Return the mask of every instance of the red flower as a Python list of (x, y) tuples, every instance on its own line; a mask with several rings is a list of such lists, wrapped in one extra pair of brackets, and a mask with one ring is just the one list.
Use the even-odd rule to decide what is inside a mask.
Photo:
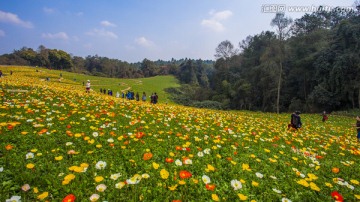
[(344, 200), (342, 195), (336, 191), (333, 191), (331, 194), (332, 198), (337, 202), (343, 202), (343, 200)]
[(166, 158), (165, 161), (168, 163), (173, 163), (174, 161), (174, 160), (170, 158)]
[(183, 149), (179, 146), (176, 146), (176, 150), (181, 151)]
[(75, 195), (71, 194), (67, 195), (62, 201), (63, 202), (74, 202), (76, 198)]
[(172, 202), (181, 202), (181, 200), (172, 200)]
[(188, 171), (182, 170), (182, 172), (181, 170), (179, 174), (181, 179), (184, 179), (192, 177), (192, 174)]
[(206, 189), (210, 191), (214, 191), (215, 187), (216, 187), (215, 184), (206, 184)]

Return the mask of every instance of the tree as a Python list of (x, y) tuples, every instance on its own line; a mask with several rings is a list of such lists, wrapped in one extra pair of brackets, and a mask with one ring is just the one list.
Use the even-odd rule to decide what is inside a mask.
[(279, 42), (278, 44), (280, 48), (279, 47), (280, 52), (279, 53), (279, 73), (278, 77), (277, 96), (276, 107), (277, 113), (279, 113), (280, 103), (280, 98), (281, 86), (283, 70), (283, 62), (285, 55), (284, 45), (284, 41), (287, 36), (289, 36), (289, 33), (290, 29), (288, 29), (292, 22), (292, 18), (287, 18), (284, 13), (277, 13), (275, 17), (276, 18), (273, 18), (271, 22), (271, 26), (275, 26), (277, 29), (278, 36)]

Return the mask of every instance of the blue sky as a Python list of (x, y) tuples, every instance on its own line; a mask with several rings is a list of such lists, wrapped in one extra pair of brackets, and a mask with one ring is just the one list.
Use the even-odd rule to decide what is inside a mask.
[(161, 59), (165, 60), (186, 58), (199, 59), (214, 59), (215, 49), (219, 43), (225, 40), (231, 41), (235, 46), (249, 35), (255, 35), (267, 30), (276, 31), (270, 25), (270, 21), (276, 15), (268, 8), (285, 9), (286, 16), (296, 19), (304, 15), (305, 11), (294, 12), (289, 10), (296, 8), (301, 9), (308, 9), (322, 5), (332, 7), (338, 6), (345, 7), (352, 7), (355, 0), (324, 0), (320, 1), (302, 0), (273, 1), (251, 0), (131, 0), (13, 0), (0, 0), (0, 54), (11, 53), (24, 47), (36, 49), (41, 45), (51, 49), (61, 49), (75, 56), (83, 57), (97, 55), (129, 62), (136, 62), (141, 61), (145, 58), (152, 60)]

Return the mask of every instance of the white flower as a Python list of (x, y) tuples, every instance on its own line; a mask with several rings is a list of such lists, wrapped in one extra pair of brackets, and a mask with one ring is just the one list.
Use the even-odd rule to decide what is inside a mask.
[(13, 196), (9, 199), (6, 199), (6, 202), (20, 202), (21, 200), (20, 201), (21, 197), (22, 196)]
[(26, 159), (29, 159), (34, 158), (34, 153), (30, 152), (26, 154)]
[(349, 184), (345, 186), (348, 186), (346, 187), (352, 190), (354, 190), (354, 186), (353, 186)]
[(109, 138), (107, 141), (107, 142), (112, 143), (114, 142), (114, 139), (113, 138)]
[(204, 153), (200, 151), (200, 152), (197, 153), (198, 157), (203, 157), (204, 155)]
[(192, 164), (192, 160), (191, 159), (187, 159), (183, 162), (187, 165)]
[(136, 174), (131, 178), (126, 180), (127, 184), (138, 184), (140, 182), (141, 178), (142, 177), (138, 174)]
[(204, 151), (205, 154), (210, 154), (210, 149), (208, 148), (207, 147)]
[(0, 167), (0, 172), (3, 172), (4, 168), (2, 167)]
[(282, 200), (280, 201), (285, 202), (292, 202), (290, 199), (286, 198), (282, 198)]
[(279, 194), (283, 193), (279, 190), (274, 188), (272, 190), (277, 193)]
[(117, 174), (113, 174), (109, 177), (111, 178), (109, 179), (116, 180), (121, 176), (121, 173), (115, 173)]
[(211, 182), (210, 178), (206, 175), (203, 175), (202, 177), (202, 181), (206, 184), (210, 183)]
[(96, 186), (96, 190), (100, 192), (104, 192), (106, 190), (107, 186), (104, 184), (100, 184)]
[(69, 146), (74, 144), (71, 142), (66, 142), (66, 146)]
[(151, 176), (150, 175), (146, 173), (145, 173), (141, 175), (142, 178), (147, 179)]
[(231, 180), (231, 185), (234, 189), (235, 190), (241, 189), (242, 187), (242, 183), (240, 181), (236, 180)]
[(102, 161), (98, 161), (96, 164), (96, 169), (104, 169), (106, 166), (107, 165), (106, 162)]
[(269, 177), (275, 180), (278, 179), (274, 176), (272, 175)]
[(262, 174), (258, 172), (255, 173), (258, 178), (263, 178), (263, 174)]
[(90, 201), (93, 202), (97, 201), (100, 197), (98, 194), (92, 194), (90, 197)]
[(300, 176), (301, 178), (305, 178), (306, 176), (305, 175), (301, 173)]
[(87, 120), (85, 119), (87, 118), (84, 117), (80, 118), (80, 120)]
[(94, 137), (98, 137), (99, 133), (98, 135), (98, 132), (93, 132), (92, 135)]
[(178, 159), (175, 161), (175, 165), (180, 166), (182, 166), (182, 162)]

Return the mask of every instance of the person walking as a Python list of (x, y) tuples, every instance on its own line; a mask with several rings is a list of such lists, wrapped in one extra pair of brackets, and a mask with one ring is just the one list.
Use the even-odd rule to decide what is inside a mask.
[(356, 123), (355, 127), (357, 128), (357, 141), (359, 144), (360, 140), (360, 116), (357, 116), (356, 119)]
[(295, 111), (295, 112), (291, 114), (291, 117), (290, 124), (288, 124), (288, 129), (293, 128), (297, 130), (299, 128), (301, 128), (302, 124), (300, 114), (301, 114), (300, 111)]
[(326, 111), (323, 111), (322, 118), (323, 123), (324, 122), (328, 120), (328, 115), (327, 117)]
[(86, 93), (90, 93), (91, 83), (90, 85), (90, 80), (87, 80), (86, 87)]

